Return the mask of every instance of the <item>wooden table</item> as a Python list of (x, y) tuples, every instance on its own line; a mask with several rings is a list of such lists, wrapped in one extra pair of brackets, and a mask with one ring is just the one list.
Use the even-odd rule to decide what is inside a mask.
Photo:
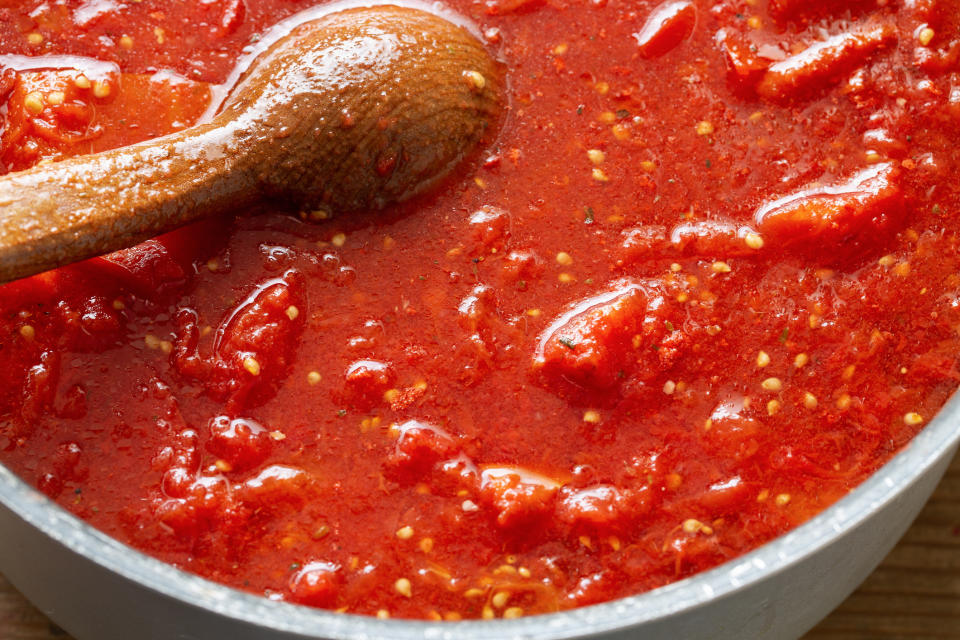
[[(943, 639), (960, 640), (960, 457), (958, 455), (932, 498), (904, 538), (860, 588), (803, 640), (911, 640)], [(51, 623), (0, 576), (0, 640), (71, 640), (67, 634)]]

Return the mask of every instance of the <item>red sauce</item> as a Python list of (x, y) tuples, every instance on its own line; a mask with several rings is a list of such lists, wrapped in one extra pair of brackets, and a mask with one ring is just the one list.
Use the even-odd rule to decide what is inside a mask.
[[(944, 0), (836, 3), (793, 0), (696, 2), (516, 0), (451, 0), (450, 6), (474, 21), (510, 70), (510, 110), (497, 142), (436, 194), (388, 211), (308, 223), (273, 206), (178, 232), (122, 252), (0, 288), (0, 459), (71, 512), (138, 549), (191, 572), (267, 597), (356, 613), (425, 618), (512, 617), (585, 605), (651, 589), (724, 562), (792, 528), (847, 493), (904, 445), (941, 406), (960, 380), (960, 254), (958, 250), (960, 81), (957, 3)], [(116, 64), (100, 74), (69, 64), (58, 71), (4, 70), (2, 160), (6, 170), (140, 140), (191, 124), (208, 104), (210, 83), (222, 82), (244, 48), (272, 23), (310, 4), (288, 0), (26, 2), (0, 10), (0, 51), (7, 54), (88, 56)]]

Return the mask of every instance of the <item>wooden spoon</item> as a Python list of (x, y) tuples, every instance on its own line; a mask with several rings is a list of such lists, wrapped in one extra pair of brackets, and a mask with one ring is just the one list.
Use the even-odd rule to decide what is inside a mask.
[(0, 177), (0, 283), (129, 246), (203, 217), (235, 211), (265, 199), (280, 199), (308, 211), (340, 211), (377, 208), (409, 198), (436, 183), (482, 140), (499, 118), (499, 70), (479, 42), (464, 29), (425, 11), (391, 6), (342, 10), (300, 25), (257, 57), (212, 121), (155, 140), (92, 155), (71, 158)]

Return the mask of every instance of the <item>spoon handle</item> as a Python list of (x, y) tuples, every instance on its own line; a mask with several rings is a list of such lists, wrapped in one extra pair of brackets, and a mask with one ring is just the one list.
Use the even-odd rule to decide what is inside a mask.
[(226, 152), (230, 126), (203, 125), (147, 142), (92, 155), (74, 157), (0, 177), (0, 283), (127, 247), (198, 219), (252, 203), (255, 199), (243, 157)]
[(211, 121), (162, 138), (98, 154), (64, 160), (0, 178), (0, 283), (126, 247), (203, 217), (229, 212), (263, 199), (280, 200), (310, 210), (364, 211), (403, 201), (437, 184), (491, 132), (500, 115), (500, 70), (479, 41), (463, 28), (425, 11), (386, 5), (340, 11), (300, 24), (258, 56)]

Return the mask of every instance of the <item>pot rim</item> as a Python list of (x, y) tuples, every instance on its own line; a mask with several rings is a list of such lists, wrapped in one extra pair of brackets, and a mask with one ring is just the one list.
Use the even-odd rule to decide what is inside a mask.
[(368, 640), (372, 638), (458, 640), (498, 640), (514, 637), (548, 640), (590, 637), (680, 615), (720, 598), (727, 597), (790, 568), (857, 527), (919, 479), (960, 441), (960, 394), (955, 394), (932, 420), (900, 452), (847, 495), (804, 524), (747, 553), (714, 568), (648, 592), (581, 608), (508, 620), (444, 622), (376, 618), (354, 614), (334, 612), (276, 601), (231, 588), (183, 571), (121, 543), (74, 516), (31, 487), (0, 463), (0, 501), (25, 521), (60, 544), (106, 570), (184, 604), (271, 631), (338, 640)]

